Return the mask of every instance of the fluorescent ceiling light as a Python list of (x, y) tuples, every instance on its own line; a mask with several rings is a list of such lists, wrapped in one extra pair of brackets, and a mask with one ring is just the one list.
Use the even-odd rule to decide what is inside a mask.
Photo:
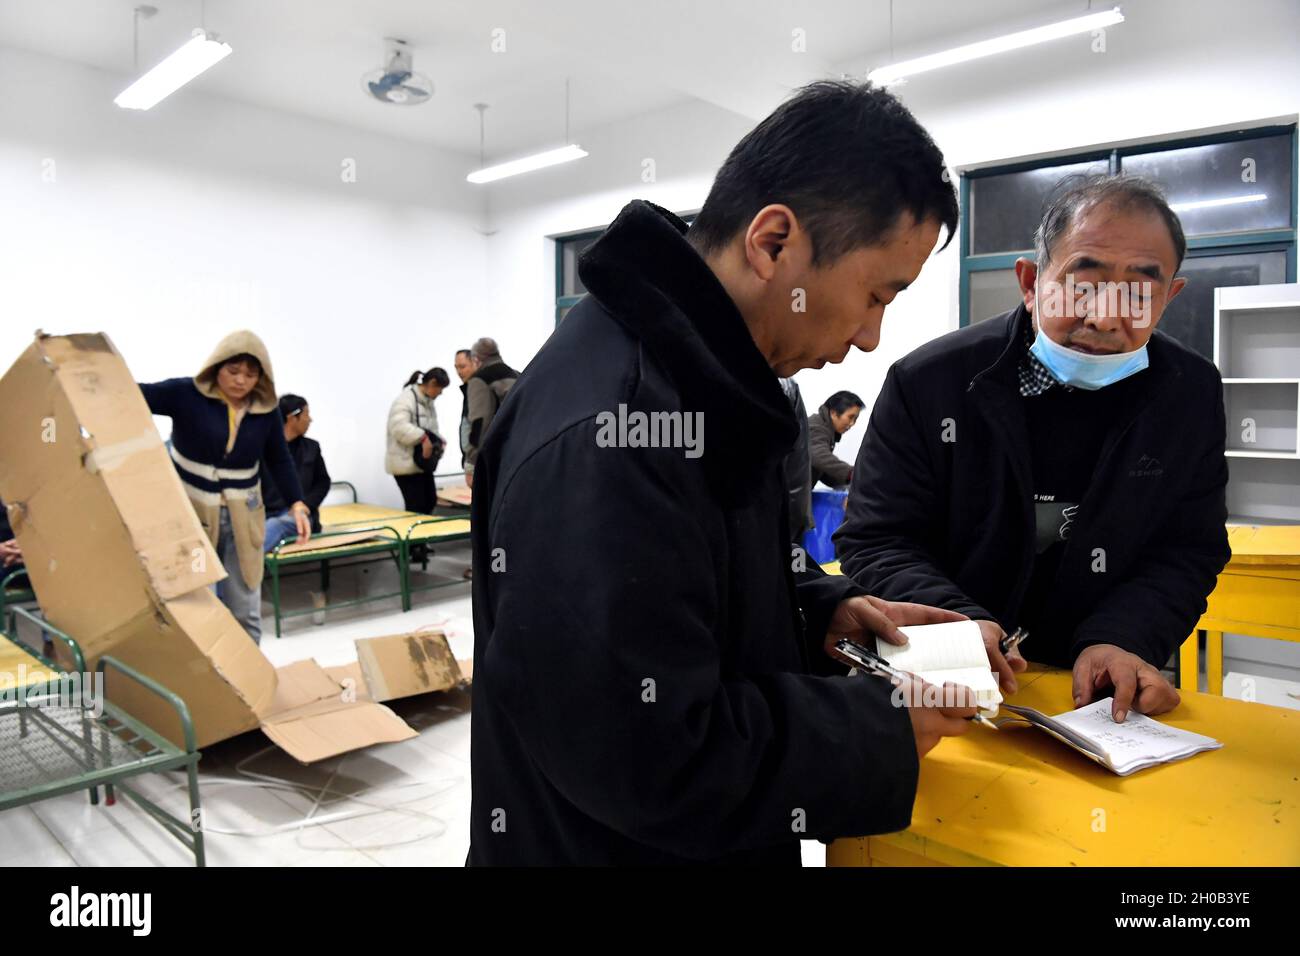
[(114, 102), (121, 108), (147, 110), (231, 53), (232, 47), (199, 29), (195, 33), (184, 45), (139, 78), (115, 98)]
[(470, 183), (485, 183), (585, 157), (589, 154), (575, 143), (569, 145), (485, 168), (469, 173), (466, 178)]
[(1170, 209), (1176, 212), (1182, 212), (1190, 210), (1266, 201), (1268, 194), (1256, 193), (1233, 197), (1226, 197), (1170, 204)]
[(1083, 16), (982, 41), (961, 46), (945, 51), (904, 61), (871, 71), (867, 79), (878, 85), (884, 85), (905, 77), (1081, 33), (1086, 33), (1123, 22), (1125, 18), (1119, 6), (1111, 10)]

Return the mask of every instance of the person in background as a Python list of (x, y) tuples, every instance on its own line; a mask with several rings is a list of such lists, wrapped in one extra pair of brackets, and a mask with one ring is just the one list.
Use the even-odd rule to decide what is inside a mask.
[(21, 571), (24, 567), (21, 549), (8, 518), (8, 512), (2, 501), (0, 501), (0, 581), (16, 571)]
[(429, 459), (437, 455), (439, 443), (445, 443), (439, 431), (434, 401), (450, 383), (445, 369), (434, 367), (425, 372), (414, 371), (390, 407), (387, 424), (387, 447), (385, 464), (387, 472), (393, 475), (401, 492), (406, 510), (422, 514), (432, 514), (436, 501), (436, 491), (432, 468), (424, 471), (414, 460), (414, 450), (418, 445), (424, 458)]
[(300, 543), (310, 539), (310, 515), (285, 439), (269, 354), (259, 336), (244, 329), (224, 337), (194, 378), (176, 378), (139, 385), (151, 413), (172, 418), (173, 430), (168, 448), (183, 486), (228, 575), (215, 586), (217, 595), (256, 643), (261, 643), (261, 586), (266, 515), (261, 487), (261, 463), (265, 461), (289, 506)]
[(802, 547), (803, 536), (812, 526), (809, 438), (806, 410), (799, 387), (793, 378), (781, 378), (780, 384), (791, 406), (799, 427), (798, 437), (783, 462), (789, 500), (788, 506), (791, 541)]
[(495, 339), (484, 337), (472, 344), (471, 355), (476, 368), (466, 382), (466, 412), (469, 426), (465, 446), (465, 471), (467, 484), (472, 488), (474, 466), (479, 450), (498, 409), (520, 374), (505, 364)]
[(855, 424), (864, 405), (862, 399), (852, 392), (838, 391), (830, 396), (815, 415), (808, 417), (809, 446), (811, 465), (811, 486), (820, 481), (830, 487), (837, 489), (846, 487), (851, 481), (853, 470), (852, 466), (835, 455), (833, 449), (843, 435)]
[[(283, 433), (303, 490), (303, 499), (310, 509), (310, 524), (313, 534), (321, 531), (319, 509), (329, 491), (331, 480), (322, 455), (319, 443), (305, 436), (312, 422), (309, 405), (303, 396), (287, 394), (279, 398), (279, 409), (284, 422)], [(283, 538), (296, 533), (296, 522), (268, 467), (265, 471), (264, 496), (268, 516), (267, 520), (264, 550), (270, 552)]]
[(461, 382), (459, 387), (462, 394), (462, 406), (459, 430), (459, 444), (462, 456), (461, 467), (465, 468), (469, 431), (468, 379), (477, 369), (470, 349), (457, 350), (454, 362), (454, 368)]

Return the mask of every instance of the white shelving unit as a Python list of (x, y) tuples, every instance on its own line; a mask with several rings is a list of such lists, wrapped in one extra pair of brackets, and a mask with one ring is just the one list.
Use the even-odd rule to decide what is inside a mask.
[(1224, 382), (1229, 470), (1227, 497), (1230, 524), (1300, 524), (1300, 285), (1293, 283), (1215, 289), (1214, 342), (1215, 360)]

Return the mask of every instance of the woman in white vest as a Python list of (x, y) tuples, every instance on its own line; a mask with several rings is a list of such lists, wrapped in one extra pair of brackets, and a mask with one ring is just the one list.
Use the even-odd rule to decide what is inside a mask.
[(414, 456), (418, 447), (423, 458), (436, 464), (437, 457), (445, 443), (438, 428), (434, 400), (450, 382), (445, 369), (436, 367), (424, 372), (414, 372), (390, 407), (387, 424), (386, 471), (394, 477), (402, 494), (404, 506), (408, 511), (432, 515), (437, 497), (431, 464), (426, 470), (416, 463)]

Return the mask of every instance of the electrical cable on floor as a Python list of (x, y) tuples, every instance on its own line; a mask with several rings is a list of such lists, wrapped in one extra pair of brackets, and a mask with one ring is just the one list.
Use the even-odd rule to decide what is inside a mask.
[[(312, 846), (302, 842), (302, 836), (308, 828), (386, 813), (395, 813), (431, 821), (439, 826), (436, 830), (400, 840), (362, 846), (351, 844), (346, 848), (358, 850), (380, 850), (413, 844), (444, 834), (448, 828), (446, 821), (434, 814), (405, 806), (447, 793), (463, 782), (464, 778), (446, 778), (439, 780), (415, 780), (363, 790), (360, 794), (334, 789), (332, 785), (348, 755), (342, 757), (323, 787), (297, 783), (245, 769), (247, 764), (278, 748), (272, 745), (264, 748), (238, 762), (235, 767), (236, 776), (206, 776), (202, 782), (203, 786), (246, 786), (290, 792), (312, 800), (312, 807), (302, 819), (255, 830), (238, 829), (213, 826), (205, 818), (203, 828), (206, 833), (243, 837), (263, 837), (292, 832), (296, 833), (296, 846), (318, 852), (345, 848)], [(377, 796), (413, 787), (441, 787), (435, 791), (392, 803), (373, 801)], [(367, 808), (321, 815), (317, 812), (326, 796), (333, 796)], [(176, 781), (176, 789), (187, 789), (188, 781)]]

